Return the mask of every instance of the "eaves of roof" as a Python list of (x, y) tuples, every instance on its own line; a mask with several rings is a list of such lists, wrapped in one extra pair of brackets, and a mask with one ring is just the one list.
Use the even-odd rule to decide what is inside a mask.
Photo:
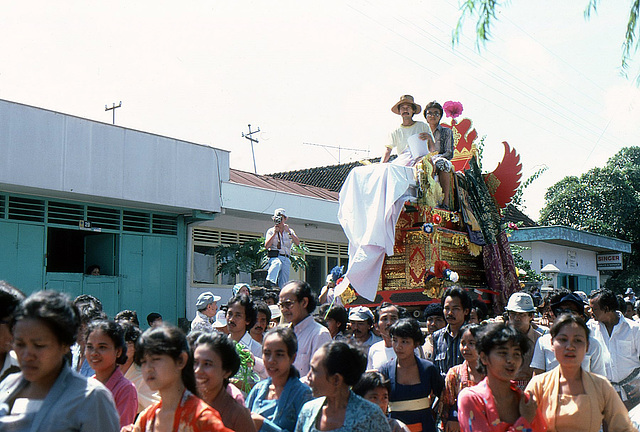
[(244, 171), (234, 169), (230, 169), (229, 180), (230, 182), (254, 187), (272, 190), (305, 196), (322, 199), (330, 201), (338, 201), (338, 192), (289, 180), (275, 178), (265, 175), (260, 175)]

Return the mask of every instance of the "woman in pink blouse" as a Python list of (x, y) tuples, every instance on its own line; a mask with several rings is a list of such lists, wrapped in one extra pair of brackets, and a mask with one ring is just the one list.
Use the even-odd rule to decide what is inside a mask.
[(127, 351), (124, 339), (124, 331), (118, 323), (110, 320), (99, 320), (91, 322), (87, 328), (85, 350), (85, 356), (89, 364), (96, 373), (93, 377), (106, 386), (111, 392), (119, 414), (121, 427), (133, 424), (137, 413), (138, 403), (136, 386), (122, 374), (119, 365), (125, 363), (127, 359)]
[(536, 400), (518, 389), (513, 380), (523, 361), (523, 355), (528, 349), (527, 337), (505, 323), (493, 323), (486, 326), (480, 333), (477, 345), (481, 364), (486, 371), (486, 378), (477, 385), (463, 389), (458, 396), (458, 417), (461, 430), (465, 432), (512, 432), (526, 430), (537, 432), (546, 431), (546, 425), (537, 406)]

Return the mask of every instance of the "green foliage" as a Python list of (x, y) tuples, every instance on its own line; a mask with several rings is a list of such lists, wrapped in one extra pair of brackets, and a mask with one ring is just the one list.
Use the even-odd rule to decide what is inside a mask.
[[(496, 14), (498, 6), (508, 5), (508, 2), (501, 3), (496, 0), (463, 0), (461, 8), (461, 14), (452, 35), (452, 44), (455, 46), (459, 41), (464, 21), (467, 16), (477, 17), (476, 26), (476, 46), (479, 48), (490, 40), (492, 23), (497, 19)], [(633, 0), (630, 7), (628, 20), (626, 28), (624, 41), (622, 45), (621, 64), (621, 70), (625, 76), (629, 67), (629, 62), (640, 46), (640, 27), (638, 19), (640, 15), (640, 0)], [(589, 0), (584, 13), (586, 19), (590, 19), (592, 11), (595, 14), (600, 0)], [(636, 84), (640, 86), (640, 75), (638, 75)]]
[(607, 162), (605, 167), (592, 169), (578, 177), (572, 176), (566, 177), (548, 189), (545, 197), (546, 205), (541, 211), (540, 222), (545, 225), (563, 225), (625, 240), (632, 242), (632, 253), (624, 258), (624, 271), (611, 272), (613, 277), (605, 285), (617, 292), (627, 286), (635, 286), (640, 280), (640, 147), (628, 147), (621, 150)]
[(477, 47), (489, 40), (491, 35), (491, 25), (493, 20), (497, 19), (495, 13), (499, 2), (496, 0), (465, 0), (461, 7), (461, 15), (453, 32), (452, 38), (454, 46), (458, 42), (460, 37), (464, 20), (467, 15), (472, 16), (477, 15), (476, 30), (477, 35), (476, 42)]
[(483, 135), (478, 143), (476, 143), (477, 153), (478, 151), (477, 158), (477, 162), (480, 169), (482, 169), (482, 159), (485, 146), (485, 143), (486, 135)]
[[(212, 248), (216, 260), (217, 268), (216, 274), (229, 274), (232, 278), (242, 272), (251, 273), (254, 271), (264, 268), (268, 262), (267, 251), (264, 247), (264, 238), (258, 238), (239, 244), (223, 245)], [(300, 246), (292, 245), (291, 265), (292, 269), (296, 271), (307, 268), (308, 264), (305, 259), (305, 254), (310, 251), (302, 242)]]
[[(522, 252), (531, 248), (509, 243), (510, 248), (513, 256), (516, 269), (523, 270), (525, 274), (518, 273), (518, 277), (519, 281), (524, 283), (542, 281), (547, 279), (544, 275), (536, 273), (531, 267), (531, 261), (527, 260), (522, 257)], [(522, 225), (522, 221), (515, 224), (510, 222), (504, 229), (508, 236), (510, 236), (512, 232)]]
[(292, 253), (290, 258), (291, 262), (291, 266), (293, 270), (297, 271), (303, 269), (308, 269), (308, 264), (305, 259), (305, 256), (309, 251), (308, 247), (301, 242), (300, 245), (292, 245)]
[(250, 273), (261, 268), (267, 252), (264, 246), (264, 238), (260, 238), (247, 241), (241, 244), (222, 245), (214, 248), (213, 250), (217, 266), (217, 270), (216, 274), (227, 274), (233, 277), (242, 272)]

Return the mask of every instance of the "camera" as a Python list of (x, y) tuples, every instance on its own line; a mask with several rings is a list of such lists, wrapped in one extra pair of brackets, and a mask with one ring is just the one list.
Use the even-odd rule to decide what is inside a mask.
[(281, 215), (276, 215), (278, 216), (274, 216), (273, 219), (276, 225), (281, 223), (283, 220), (283, 216)]

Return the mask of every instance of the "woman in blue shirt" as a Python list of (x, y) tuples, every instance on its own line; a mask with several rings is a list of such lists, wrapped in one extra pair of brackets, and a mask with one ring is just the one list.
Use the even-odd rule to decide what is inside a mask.
[(293, 330), (287, 327), (278, 327), (267, 332), (263, 341), (263, 361), (269, 377), (254, 386), (247, 398), (246, 403), (251, 412), (257, 430), (265, 432), (292, 432), (303, 404), (311, 399), (311, 389), (299, 381), (299, 373), (293, 365), (297, 351), (297, 339)]
[(110, 393), (98, 380), (89, 380), (72, 371), (65, 358), (75, 340), (80, 321), (77, 310), (66, 295), (53, 291), (40, 291), (27, 298), (17, 310), (13, 329), (14, 347), (22, 372), (10, 376), (1, 383), (0, 390), (0, 430), (50, 432), (93, 431), (116, 432), (120, 430), (119, 417)]

